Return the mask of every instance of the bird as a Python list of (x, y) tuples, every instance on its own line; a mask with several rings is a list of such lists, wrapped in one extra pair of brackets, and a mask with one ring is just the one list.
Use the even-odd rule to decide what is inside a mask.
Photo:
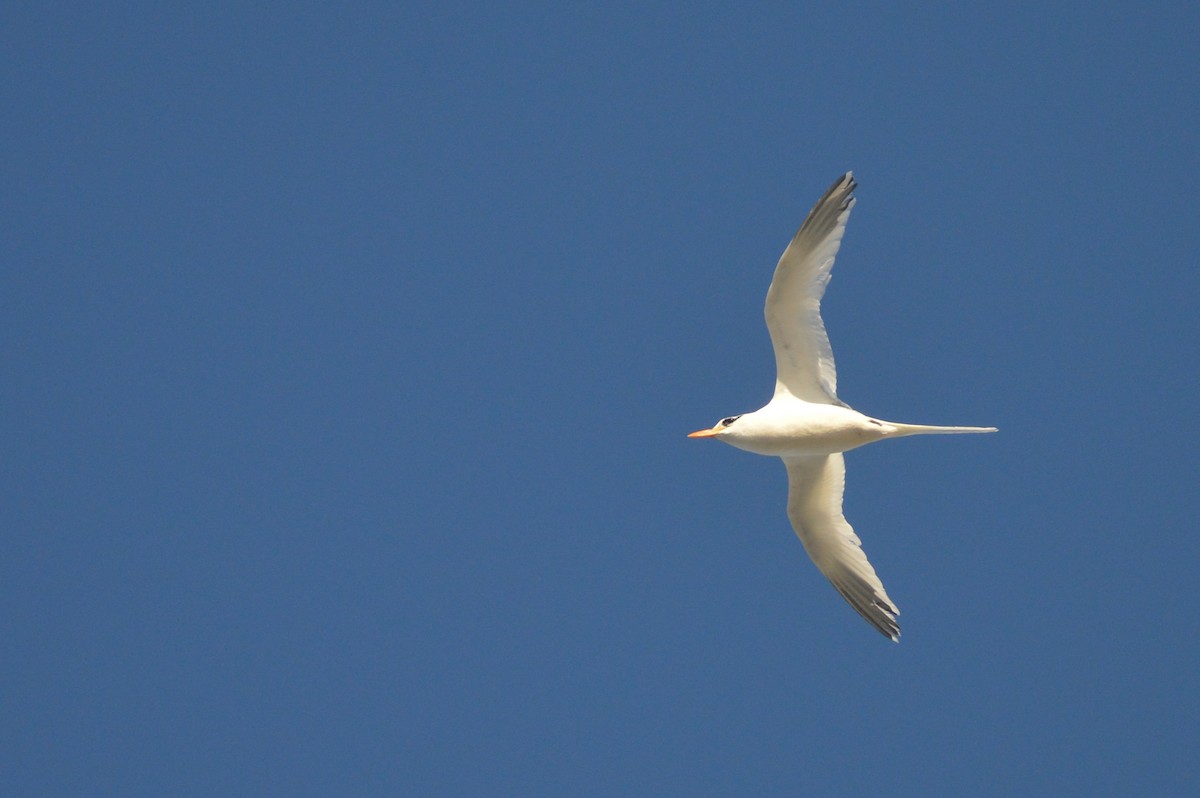
[(885, 421), (860, 413), (838, 398), (834, 357), (819, 307), (854, 204), (857, 184), (851, 172), (844, 173), (815, 204), (779, 259), (765, 300), (765, 318), (776, 361), (776, 386), (771, 400), (759, 410), (723, 418), (712, 427), (690, 433), (689, 438), (711, 438), (752, 453), (782, 458), (789, 482), (787, 510), (791, 524), (812, 561), (850, 605), (880, 633), (899, 643), (898, 610), (865, 554), (860, 539), (843, 515), (845, 468), (843, 453), (877, 441), (914, 435), (997, 432), (996, 427), (918, 425)]

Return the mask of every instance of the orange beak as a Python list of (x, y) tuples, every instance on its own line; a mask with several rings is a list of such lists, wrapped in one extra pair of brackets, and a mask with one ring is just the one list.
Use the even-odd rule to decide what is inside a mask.
[(722, 430), (719, 428), (701, 430), (688, 434), (688, 438), (700, 438), (711, 437), (716, 435)]

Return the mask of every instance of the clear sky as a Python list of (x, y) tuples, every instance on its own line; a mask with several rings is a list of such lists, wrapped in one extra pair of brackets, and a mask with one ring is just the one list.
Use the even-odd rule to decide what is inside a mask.
[[(810, 4), (304, 3), (22, 3), (0, 10), (0, 342), (0, 626), (4, 640), (0, 793), (6, 796), (786, 795), (991, 796), (1200, 795), (1197, 423), (1200, 152), (1200, 7), (1195, 3)], [(999, 435), (887, 441), (849, 454), (846, 511), (902, 613), (903, 641), (895, 646), (858, 618), (810, 563), (787, 522), (782, 464), (685, 434), (766, 402), (775, 374), (761, 307), (776, 259), (815, 199), (847, 168), (856, 171), (859, 198), (824, 306), (844, 400), (867, 414), (906, 422), (998, 425)]]

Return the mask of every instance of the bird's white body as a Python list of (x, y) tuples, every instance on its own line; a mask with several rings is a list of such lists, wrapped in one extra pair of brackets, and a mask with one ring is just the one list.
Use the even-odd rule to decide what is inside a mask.
[(951, 427), (905, 424), (884, 421), (867, 416), (844, 405), (814, 403), (786, 396), (778, 396), (762, 409), (741, 416), (720, 435), (720, 440), (740, 449), (757, 454), (781, 457), (841, 453), (884, 439), (919, 434), (940, 434), (990, 432), (993, 428), (971, 427)]
[(823, 455), (847, 451), (886, 437), (893, 427), (842, 405), (813, 403), (787, 396), (775, 399), (758, 411), (744, 414), (720, 436), (720, 440), (740, 449), (761, 455), (776, 456)]
[(896, 608), (861, 548), (861, 542), (841, 513), (845, 474), (842, 453), (879, 440), (910, 435), (995, 432), (993, 427), (928, 426), (881, 421), (851, 409), (836, 397), (836, 371), (831, 348), (820, 312), (821, 301), (854, 201), (855, 179), (847, 172), (818, 201), (779, 261), (767, 296), (765, 317), (775, 351), (777, 370), (776, 390), (771, 401), (760, 410), (724, 419), (711, 429), (697, 431), (689, 437), (712, 437), (749, 452), (782, 458), (789, 475), (788, 516), (812, 560), (844, 597), (875, 628), (895, 641), (900, 637)]

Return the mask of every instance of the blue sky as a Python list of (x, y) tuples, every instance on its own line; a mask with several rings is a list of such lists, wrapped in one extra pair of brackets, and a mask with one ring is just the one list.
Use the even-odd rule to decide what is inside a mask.
[[(1198, 689), (1196, 394), (1200, 155), (1195, 3), (735, 5), (387, 4), (47, 4), (1, 11), (0, 241), (2, 615), (4, 707), (0, 789), (6, 795), (1180, 795), (1197, 793)], [(996, 424), (999, 435), (893, 441), (849, 454), (846, 511), (902, 613), (903, 643), (891, 645), (857, 617), (807, 560), (787, 521), (782, 465), (684, 434), (764, 403), (773, 388), (773, 360), (760, 309), (775, 261), (814, 200), (847, 168), (862, 183), (824, 308), (845, 401), (872, 416), (919, 423)]]

